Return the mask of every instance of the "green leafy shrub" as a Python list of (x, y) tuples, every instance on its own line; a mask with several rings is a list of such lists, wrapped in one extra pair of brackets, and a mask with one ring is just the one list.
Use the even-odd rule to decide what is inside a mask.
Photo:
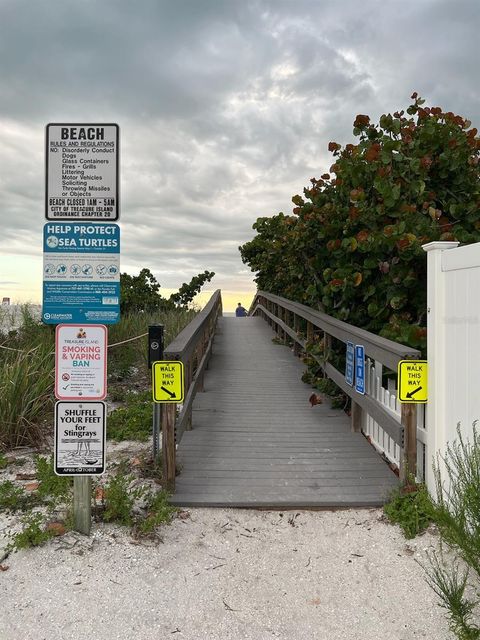
[(42, 545), (56, 534), (54, 532), (46, 528), (46, 519), (39, 513), (34, 513), (24, 517), (22, 521), (22, 530), (12, 536), (12, 541), (9, 545), (9, 550), (17, 550), (29, 548)]
[(159, 294), (160, 285), (149, 269), (143, 268), (137, 276), (132, 276), (126, 273), (121, 274), (121, 312), (153, 312), (170, 311), (177, 306), (186, 307), (200, 291), (203, 285), (214, 277), (215, 273), (206, 271), (192, 278), (191, 283), (183, 283), (178, 292), (171, 295), (169, 299), (164, 298)]
[(399, 525), (407, 539), (411, 539), (425, 531), (434, 518), (434, 511), (431, 499), (425, 485), (405, 485), (393, 491), (388, 502), (384, 506), (384, 512), (390, 521)]
[(129, 393), (125, 396), (126, 406), (116, 409), (109, 415), (107, 423), (107, 437), (115, 441), (130, 440), (146, 441), (150, 437), (152, 430), (152, 421), (153, 417), (152, 398), (150, 390), (139, 394)]
[(12, 511), (13, 512), (24, 509), (26, 505), (26, 495), (22, 488), (16, 486), (13, 482), (6, 480), (0, 484), (0, 510)]
[(144, 491), (141, 487), (131, 490), (130, 485), (134, 479), (133, 475), (127, 473), (127, 466), (123, 464), (119, 466), (116, 472), (109, 480), (105, 487), (104, 491), (106, 507), (102, 518), (107, 522), (114, 522), (130, 527), (133, 523), (133, 514), (132, 512), (135, 501), (143, 495)]
[(343, 147), (332, 141), (329, 145), (334, 161), (330, 169), (304, 189), (303, 196), (295, 195), (292, 215), (279, 214), (270, 218), (262, 217), (254, 224), (255, 237), (240, 247), (242, 259), (257, 274), (255, 278), (259, 288), (311, 306), (347, 322), (416, 348), (426, 349), (426, 257), (421, 244), (436, 240), (457, 240), (463, 244), (480, 240), (480, 200), (478, 195), (480, 140), (468, 120), (436, 107), (427, 107), (415, 92), (408, 110), (380, 116), (378, 124), (371, 123), (367, 115), (357, 115), (353, 131), (358, 140)]

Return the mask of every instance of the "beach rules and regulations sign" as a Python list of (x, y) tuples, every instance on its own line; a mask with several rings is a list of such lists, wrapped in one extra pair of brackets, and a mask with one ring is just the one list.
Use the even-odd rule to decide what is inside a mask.
[(106, 414), (106, 406), (104, 402), (61, 402), (55, 404), (55, 435), (54, 462), (55, 474), (65, 476), (88, 475), (99, 475), (105, 472)]
[(46, 220), (69, 220), (114, 221), (119, 218), (119, 128), (117, 124), (76, 124), (52, 123), (46, 126)]
[(57, 325), (56, 330), (55, 371), (55, 395), (58, 400), (103, 400), (107, 392), (107, 328), (103, 325), (77, 325)]

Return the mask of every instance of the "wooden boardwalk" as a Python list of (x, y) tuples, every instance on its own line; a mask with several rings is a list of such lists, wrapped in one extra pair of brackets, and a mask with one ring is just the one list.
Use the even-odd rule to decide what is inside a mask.
[(308, 401), (313, 389), (300, 380), (306, 366), (286, 347), (272, 342), (273, 332), (263, 319), (249, 318), (221, 318), (215, 340), (213, 355), (205, 379), (205, 392), (196, 394), (193, 413), (193, 430), (185, 432), (178, 448), (178, 462), (181, 469), (172, 503), (181, 506), (284, 508), (319, 507), (377, 506), (383, 503), (389, 491), (398, 484), (397, 478), (361, 433), (351, 433), (349, 419), (342, 410), (331, 410), (329, 401), (312, 408)]

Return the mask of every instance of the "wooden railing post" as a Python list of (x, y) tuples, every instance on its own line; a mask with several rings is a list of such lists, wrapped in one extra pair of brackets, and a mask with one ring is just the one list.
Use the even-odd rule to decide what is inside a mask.
[(417, 453), (417, 408), (416, 404), (403, 403), (401, 406), (401, 422), (404, 428), (404, 444), (400, 470), (400, 480), (404, 483), (408, 485), (415, 481), (416, 477)]
[[(278, 316), (281, 321), (285, 322), (285, 318), (286, 312), (283, 307), (279, 306), (278, 309)], [(279, 335), (282, 342), (284, 345), (286, 342), (286, 334), (280, 326), (279, 327)]]
[[(293, 316), (293, 327), (297, 335), (298, 335), (299, 331), (299, 320), (298, 315), (294, 313)], [(294, 348), (293, 346), (294, 351), (294, 355), (298, 356), (300, 354), (301, 348), (299, 343), (295, 341), (294, 342)]]
[(92, 476), (74, 476), (73, 500), (74, 530), (88, 536), (90, 535), (91, 525), (91, 512), (92, 490)]
[(167, 403), (163, 405), (162, 416), (162, 452), (163, 474), (163, 479), (165, 484), (165, 488), (170, 492), (175, 491), (176, 459), (175, 428), (176, 410), (176, 403)]
[[(192, 382), (193, 374), (193, 362), (194, 361), (190, 360), (185, 367), (185, 395), (187, 394)], [(192, 430), (192, 409), (189, 409), (188, 417), (186, 426), (186, 430)]]
[(362, 428), (362, 410), (361, 406), (352, 399), (351, 404), (351, 432), (361, 432)]
[(313, 342), (314, 336), (314, 327), (312, 323), (307, 321), (307, 340), (309, 343)]

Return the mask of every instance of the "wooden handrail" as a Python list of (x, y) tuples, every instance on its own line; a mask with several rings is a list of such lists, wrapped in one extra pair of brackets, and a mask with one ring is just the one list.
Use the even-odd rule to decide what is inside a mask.
[[(315, 328), (319, 329), (324, 333), (326, 345), (333, 337), (345, 343), (362, 344), (365, 348), (365, 353), (373, 360), (380, 362), (395, 372), (399, 361), (405, 359), (418, 359), (422, 356), (420, 351), (376, 335), (301, 304), (265, 291), (257, 291), (249, 311), (249, 315), (262, 314), (275, 328), (280, 337), (284, 339), (287, 335), (305, 351), (314, 334)], [(358, 430), (362, 410), (369, 414), (391, 438), (400, 446), (404, 453), (400, 470), (401, 479), (407, 480), (416, 474), (416, 405), (402, 405), (401, 422), (372, 396), (360, 394), (351, 386), (346, 383), (344, 373), (335, 368), (327, 359), (311, 354), (327, 376), (333, 380), (352, 401), (352, 430)], [(307, 322), (307, 334), (306, 339), (298, 333), (298, 317)], [(294, 318), (289, 322), (291, 314)]]
[(212, 351), (212, 346), (218, 317), (222, 314), (222, 306), (221, 291), (217, 289), (207, 304), (167, 347), (164, 352), (165, 360), (181, 361), (184, 365), (185, 381), (185, 398), (181, 410), (177, 417), (177, 404), (171, 403), (162, 405), (162, 456), (164, 481), (168, 490), (173, 491), (175, 487), (176, 463), (176, 446), (180, 441), (184, 431), (192, 428), (192, 411), (193, 403), (196, 393), (199, 389), (203, 391), (203, 379)]
[(400, 359), (418, 359), (422, 356), (420, 351), (382, 337), (360, 328), (354, 326), (321, 312), (304, 305), (267, 292), (258, 291), (250, 310), (252, 316), (259, 297), (268, 300), (301, 317), (323, 331), (343, 342), (361, 343), (365, 348), (365, 353), (373, 359), (381, 362), (395, 372)]

